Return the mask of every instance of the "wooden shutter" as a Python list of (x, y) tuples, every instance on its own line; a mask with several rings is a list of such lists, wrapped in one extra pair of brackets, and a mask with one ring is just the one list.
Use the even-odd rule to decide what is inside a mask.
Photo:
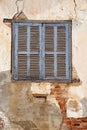
[(14, 75), (13, 75), (15, 80), (24, 80), (39, 79), (39, 38), (40, 40), (39, 35), (39, 25), (33, 24), (32, 25), (28, 23), (16, 23), (13, 25), (14, 41), (14, 50), (13, 54), (14, 59), (13, 64), (14, 64), (13, 71)]
[(45, 31), (45, 79), (52, 79), (50, 80), (54, 79), (60, 81), (69, 81), (72, 79), (70, 78), (71, 72), (71, 59), (70, 61), (71, 52), (70, 45), (71, 47), (70, 38), (70, 28), (69, 24), (64, 24), (58, 23), (60, 24), (46, 24), (44, 25)]
[(13, 46), (12, 55), (13, 53), (12, 62), (12, 69), (13, 79), (18, 80), (55, 80), (62, 81), (62, 82), (66, 81), (70, 82), (71, 80), (71, 23), (66, 22), (52, 23), (42, 23), (18, 22), (14, 22), (13, 25)]
[(57, 75), (59, 80), (64, 81), (71, 81), (71, 40), (70, 42), (71, 34), (71, 30), (70, 30), (71, 28), (71, 24), (67, 23), (65, 24), (59, 24), (57, 28), (57, 54), (58, 52), (57, 59)]

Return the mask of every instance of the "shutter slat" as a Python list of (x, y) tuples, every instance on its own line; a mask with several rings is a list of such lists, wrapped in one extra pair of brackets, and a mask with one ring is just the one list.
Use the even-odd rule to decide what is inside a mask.
[(13, 51), (12, 49), (13, 53), (13, 57), (12, 61), (13, 67), (12, 65), (13, 71), (12, 69), (13, 75), (15, 80), (18, 80), (18, 52), (17, 54), (18, 48), (18, 24), (13, 24), (13, 39), (14, 37), (13, 41), (14, 45), (13, 46)]

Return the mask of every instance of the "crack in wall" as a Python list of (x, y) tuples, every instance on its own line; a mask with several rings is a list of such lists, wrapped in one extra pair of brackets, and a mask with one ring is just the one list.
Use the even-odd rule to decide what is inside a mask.
[(24, 2), (26, 1), (22, 0), (16, 0), (15, 4), (16, 4), (18, 14), (20, 12), (19, 9), (18, 1), (19, 2), (23, 2), (23, 5), (21, 11), (25, 10), (24, 9)]
[(75, 18), (77, 18), (77, 5), (76, 0), (73, 0), (74, 4), (74, 6)]

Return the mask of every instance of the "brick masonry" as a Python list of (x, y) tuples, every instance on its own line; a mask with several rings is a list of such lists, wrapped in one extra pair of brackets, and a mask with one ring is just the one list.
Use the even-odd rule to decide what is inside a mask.
[(87, 118), (86, 117), (82, 118), (68, 118), (66, 112), (66, 108), (67, 110), (66, 105), (68, 99), (67, 94), (68, 87), (67, 89), (66, 85), (65, 87), (62, 87), (58, 85), (56, 85), (55, 88), (54, 87), (51, 91), (51, 94), (54, 94), (56, 96), (56, 100), (57, 100), (59, 105), (61, 109), (61, 112), (63, 116), (63, 120), (60, 130), (87, 130)]

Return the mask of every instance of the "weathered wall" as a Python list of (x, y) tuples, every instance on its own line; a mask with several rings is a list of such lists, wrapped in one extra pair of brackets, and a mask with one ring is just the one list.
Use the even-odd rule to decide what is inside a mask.
[[(44, 129), (51, 130), (55, 130), (59, 128), (62, 121), (62, 116), (64, 114), (60, 112), (60, 110), (61, 106), (65, 104), (67, 115), (69, 117), (87, 117), (87, 62), (87, 1), (85, 0), (52, 0), (54, 1), (48, 0), (24, 0), (22, 3), (22, 0), (18, 2), (20, 12), (23, 8), (23, 11), (28, 18), (28, 19), (41, 20), (61, 20), (72, 19), (72, 60), (73, 66), (74, 66), (79, 78), (80, 78), (80, 83), (73, 83), (69, 85), (63, 84), (62, 84), (58, 86), (58, 84), (44, 83), (33, 83), (29, 84), (25, 83), (18, 83), (20, 84), (15, 83), (11, 83), (11, 77), (10, 73), (11, 65), (11, 28), (9, 27), (4, 23), (3, 22), (3, 18), (12, 18), (16, 12), (16, 6), (15, 1), (17, 0), (0, 0), (0, 109), (1, 113), (0, 115), (1, 117), (5, 117), (7, 120), (7, 124), (11, 127), (13, 127), (9, 129), (16, 129), (21, 127), (21, 130), (23, 129), (21, 125), (25, 126), (26, 123), (26, 128), (24, 128), (24, 130), (28, 130), (31, 125), (31, 129), (43, 130)], [(44, 94), (48, 95), (46, 100), (44, 97), (39, 99), (40, 98), (34, 98), (32, 94), (35, 94), (33, 93)], [(60, 104), (61, 100), (63, 100), (63, 104)], [(62, 88), (62, 90), (61, 91), (57, 88)], [(58, 101), (60, 105), (60, 107), (59, 108)], [(58, 123), (59, 119), (60, 121), (58, 126)], [(27, 124), (31, 124), (28, 127)], [(58, 117), (58, 119), (56, 115), (60, 116)], [(10, 121), (11, 125), (9, 125)], [(54, 122), (54, 124), (51, 123)], [(5, 113), (6, 115), (3, 114)]]
[[(0, 118), (6, 117), (4, 118), (6, 118), (4, 122), (5, 122), (5, 124), (4, 128), (7, 130), (11, 129), (12, 130), (20, 130), (20, 129), (16, 129), (20, 127), (21, 127), (21, 129), (22, 130), (23, 127), (23, 130), (59, 130), (62, 120), (62, 118), (60, 108), (54, 96), (50, 95), (50, 97), (48, 96), (46, 100), (44, 97), (39, 98), (37, 97), (33, 97), (31, 89), (31, 84), (29, 83), (9, 83), (5, 85), (4, 84), (1, 88), (0, 86)], [(51, 84), (44, 84), (44, 86), (48, 86)], [(16, 128), (14, 127), (18, 127)], [(38, 85), (39, 87), (39, 84)]]

